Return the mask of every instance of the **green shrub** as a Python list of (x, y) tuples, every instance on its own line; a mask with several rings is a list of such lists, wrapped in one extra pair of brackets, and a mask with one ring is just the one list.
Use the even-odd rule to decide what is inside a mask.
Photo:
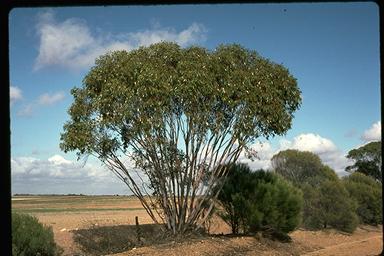
[(301, 187), (303, 192), (304, 197), (303, 220), (303, 226), (308, 229), (315, 230), (331, 227), (343, 231), (351, 233), (356, 229), (358, 222), (358, 218), (355, 212), (357, 206), (355, 201), (349, 197), (348, 193), (341, 182), (337, 180), (326, 180), (321, 182), (318, 186), (312, 186), (307, 183)]
[(221, 215), (222, 219), (230, 225), (233, 233), (251, 233), (259, 231), (271, 229), (285, 233), (293, 230), (300, 223), (300, 214), (302, 203), (302, 192), (275, 174), (261, 170), (252, 172), (246, 164), (235, 164), (230, 166), (228, 175), (218, 198), (225, 211)]
[(45, 226), (38, 222), (38, 218), (26, 214), (12, 213), (12, 255), (16, 256), (22, 256), (39, 255), (43, 256), (60, 255), (62, 251), (55, 243), (52, 228)]
[(351, 198), (355, 199), (358, 205), (356, 211), (358, 216), (361, 223), (373, 225), (377, 225), (382, 223), (382, 184), (378, 182), (371, 177), (361, 173), (357, 172), (343, 178), (343, 183), (349, 194)]
[(350, 197), (334, 170), (328, 166), (323, 164), (319, 156), (311, 152), (292, 150), (284, 150), (273, 156), (272, 160), (272, 164), (274, 171), (282, 176), (303, 191), (303, 197), (304, 201), (302, 215), (302, 224), (305, 228), (315, 230), (330, 227), (348, 232), (353, 232), (358, 224), (358, 218), (355, 212), (357, 205), (354, 199)]

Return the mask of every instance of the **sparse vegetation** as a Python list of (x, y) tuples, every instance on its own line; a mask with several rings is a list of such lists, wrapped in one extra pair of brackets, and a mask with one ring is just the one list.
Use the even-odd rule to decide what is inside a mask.
[[(92, 255), (83, 246), (87, 247), (96, 254), (108, 254), (114, 252), (119, 252), (128, 247), (129, 254), (136, 255), (214, 255), (229, 255), (262, 254), (268, 253), (272, 255), (301, 255), (319, 248), (343, 243), (344, 247), (340, 247), (345, 254), (345, 242), (352, 242), (348, 248), (351, 255), (364, 255), (369, 252), (373, 255), (378, 255), (382, 248), (382, 226), (361, 226), (354, 233), (350, 235), (330, 229), (323, 231), (307, 231), (300, 229), (288, 234), (292, 239), (292, 243), (283, 243), (276, 241), (272, 241), (281, 235), (277, 233), (272, 229), (266, 230), (253, 236), (227, 234), (231, 230), (216, 216), (212, 219), (211, 235), (207, 237), (202, 234), (197, 234), (191, 237), (185, 237), (176, 238), (170, 233), (160, 231), (162, 225), (158, 225), (158, 230), (145, 225), (152, 222), (143, 209), (142, 211), (107, 211), (98, 213), (74, 211), (69, 214), (65, 212), (49, 213), (35, 213), (41, 222), (52, 226), (59, 245), (63, 246), (65, 255)], [(59, 197), (41, 196), (43, 197), (16, 198), (15, 202), (25, 202), (21, 204), (12, 204), (13, 210), (37, 206), (50, 208), (61, 207), (68, 203), (72, 207), (93, 208), (107, 205), (116, 208), (133, 208), (140, 207), (140, 201), (133, 197), (120, 200), (114, 196), (92, 197)], [(137, 243), (136, 229), (134, 225), (135, 215), (140, 217), (140, 239), (141, 243)], [(77, 243), (73, 244), (72, 240), (76, 235), (83, 242), (81, 246)], [(363, 243), (354, 242), (362, 240), (369, 240)], [(138, 249), (132, 251), (132, 245)], [(327, 252), (335, 252), (333, 248)], [(220, 235), (222, 232), (229, 235)], [(283, 238), (289, 237), (283, 234)]]
[[(166, 243), (177, 241), (185, 241), (185, 237), (175, 237), (171, 232), (164, 230), (164, 225), (148, 224), (139, 225), (140, 232), (138, 237), (136, 226), (132, 225), (108, 226), (100, 227), (93, 225), (87, 229), (81, 229), (74, 232), (74, 239), (81, 247), (83, 251), (92, 255), (103, 255), (117, 253), (126, 251), (136, 247)], [(198, 238), (202, 238), (206, 236), (204, 233), (193, 232), (188, 234), (190, 239)]]
[(62, 254), (62, 249), (55, 244), (52, 228), (39, 223), (37, 218), (29, 215), (16, 213), (12, 213), (12, 256), (25, 256), (36, 255), (53, 256)]

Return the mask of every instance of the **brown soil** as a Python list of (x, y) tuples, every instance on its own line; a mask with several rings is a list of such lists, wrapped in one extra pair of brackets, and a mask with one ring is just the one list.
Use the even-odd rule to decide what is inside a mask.
[[(185, 256), (200, 255), (295, 255), (318, 256), (333, 255), (338, 256), (347, 255), (352, 256), (379, 255), (383, 249), (383, 231), (382, 227), (361, 226), (351, 235), (332, 230), (318, 231), (312, 231), (298, 230), (291, 233), (292, 243), (282, 243), (266, 239), (262, 237), (236, 237), (226, 236), (230, 231), (229, 227), (219, 218), (215, 218), (210, 227), (210, 234), (223, 234), (196, 239), (191, 239), (184, 242), (177, 241), (132, 249), (123, 253), (113, 254), (114, 256), (137, 255), (151, 255), (155, 256), (166, 255), (181, 255)], [(94, 200), (85, 200), (80, 205), (73, 202), (79, 199), (72, 198), (70, 203), (61, 202), (60, 206), (56, 203), (45, 204), (40, 197), (29, 198), (22, 200), (12, 200), (14, 209), (37, 208), (79, 208), (83, 209), (106, 208), (126, 208), (126, 210), (115, 211), (111, 210), (85, 211), (31, 212), (43, 223), (52, 226), (56, 241), (64, 250), (64, 255), (84, 255), (77, 244), (73, 241), (74, 231), (80, 229), (85, 229), (96, 226), (109, 226), (134, 225), (137, 215), (141, 224), (152, 222), (144, 210), (135, 210), (141, 206), (138, 201), (131, 198), (111, 197), (103, 198), (103, 204), (96, 196)], [(33, 202), (29, 204), (28, 200)]]
[(359, 228), (351, 235), (343, 234), (333, 230), (311, 232), (302, 230), (295, 231), (290, 234), (293, 240), (293, 243), (282, 243), (269, 240), (263, 238), (249, 237), (214, 237), (199, 241), (169, 244), (165, 245), (145, 247), (134, 249), (127, 252), (116, 254), (112, 256), (151, 255), (155, 256), (166, 255), (182, 255), (186, 256), (199, 255), (213, 255), (217, 256), (222, 255), (263, 255), (288, 255), (323, 256), (351, 256), (378, 255), (382, 252), (383, 244), (382, 227), (368, 227), (364, 226)]

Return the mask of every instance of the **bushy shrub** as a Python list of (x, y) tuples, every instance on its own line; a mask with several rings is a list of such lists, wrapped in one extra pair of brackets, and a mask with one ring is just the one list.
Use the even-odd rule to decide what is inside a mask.
[(234, 164), (229, 167), (229, 172), (218, 198), (224, 210), (221, 216), (231, 227), (233, 233), (246, 233), (255, 232), (268, 229), (273, 229), (285, 233), (293, 230), (300, 223), (300, 214), (302, 203), (302, 196), (301, 191), (297, 189), (274, 173), (267, 172), (260, 170), (252, 172), (246, 164)]
[(51, 227), (45, 226), (38, 222), (38, 218), (26, 214), (12, 213), (12, 256), (22, 256), (39, 255), (44, 256), (59, 255), (62, 253), (62, 249), (57, 246), (54, 240), (53, 232)]
[(314, 230), (331, 227), (343, 231), (351, 233), (356, 229), (358, 222), (358, 218), (356, 214), (356, 202), (350, 198), (347, 192), (340, 181), (336, 180), (326, 180), (321, 182), (318, 186), (313, 186), (307, 183), (301, 187), (304, 196), (303, 219), (303, 225), (305, 228)]
[(359, 222), (356, 213), (356, 203), (354, 199), (350, 197), (334, 170), (328, 166), (323, 164), (319, 156), (311, 152), (292, 150), (284, 150), (273, 156), (272, 160), (272, 164), (274, 171), (293, 183), (298, 188), (302, 189), (304, 202), (302, 216), (303, 218), (302, 225), (306, 228), (314, 230), (331, 227), (348, 232), (353, 232)]
[(361, 173), (356, 172), (352, 174), (343, 178), (343, 183), (349, 194), (351, 198), (355, 199), (358, 205), (356, 211), (358, 216), (361, 223), (373, 225), (377, 225), (382, 223), (382, 184), (377, 181), (371, 177)]

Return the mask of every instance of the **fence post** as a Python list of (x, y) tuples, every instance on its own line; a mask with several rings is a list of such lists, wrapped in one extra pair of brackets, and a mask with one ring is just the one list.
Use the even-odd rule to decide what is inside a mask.
[(136, 228), (137, 240), (139, 244), (141, 243), (140, 236), (140, 230), (138, 216), (135, 216), (135, 222)]

